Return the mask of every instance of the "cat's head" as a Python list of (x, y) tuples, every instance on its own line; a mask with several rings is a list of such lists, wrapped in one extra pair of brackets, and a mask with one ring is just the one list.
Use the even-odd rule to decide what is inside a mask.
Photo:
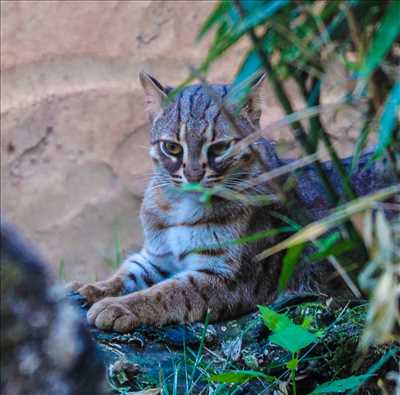
[[(140, 73), (140, 80), (145, 92), (145, 101), (151, 124), (151, 148), (150, 153), (156, 165), (169, 180), (176, 185), (196, 182), (206, 187), (211, 187), (217, 185), (226, 185), (241, 179), (246, 179), (256, 159), (249, 149), (245, 149), (233, 155), (235, 145), (244, 136), (240, 136), (221, 110), (214, 97), (209, 97), (210, 89), (223, 101), (226, 97), (230, 89), (230, 85), (212, 85), (208, 88), (198, 85), (189, 86), (180, 92), (172, 102), (168, 103), (167, 95), (171, 88), (165, 87), (153, 77), (145, 73)], [(251, 134), (258, 125), (261, 116), (260, 101), (260, 88), (262, 84), (263, 76), (254, 83), (246, 104), (240, 110), (231, 108), (230, 114), (234, 114), (235, 120), (244, 135)]]

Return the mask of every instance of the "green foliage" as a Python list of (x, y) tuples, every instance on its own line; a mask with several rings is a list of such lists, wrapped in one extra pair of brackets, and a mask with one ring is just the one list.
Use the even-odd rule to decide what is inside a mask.
[[(386, 101), (382, 114), (380, 118), (378, 134), (378, 141), (374, 157), (376, 159), (382, 157), (385, 151), (394, 140), (394, 133), (396, 125), (397, 119), (400, 109), (400, 82), (398, 81), (393, 88), (389, 96)], [(398, 3), (400, 8), (400, 1), (399, 3)]]
[[(387, 73), (386, 78), (393, 87), (393, 77), (381, 67), (386, 61), (400, 32), (400, 2), (393, 0), (388, 2), (355, 0), (351, 1), (339, 0), (333, 2), (303, 1), (293, 3), (286, 0), (258, 1), (235, 0), (237, 1), (220, 1), (202, 27), (197, 38), (202, 38), (214, 28), (215, 34), (209, 53), (200, 70), (206, 71), (210, 64), (248, 35), (252, 37), (254, 47), (247, 53), (237, 74), (234, 84), (234, 99), (240, 102), (249, 91), (248, 81), (265, 68), (270, 79), (275, 80), (274, 87), (279, 87), (279, 79), (293, 79), (298, 85), (308, 104), (319, 101), (318, 87), (325, 77), (332, 59), (340, 58), (350, 71), (357, 71), (355, 77), (364, 80), (369, 84), (373, 84), (374, 72)], [(311, 119), (308, 137), (310, 142), (318, 135), (323, 137), (324, 133), (320, 134), (321, 123)], [(378, 96), (387, 96), (387, 87), (375, 85), (368, 98), (373, 101)], [(286, 105), (291, 102), (285, 95), (284, 89), (274, 90), (286, 111), (291, 106)], [(356, 48), (356, 61), (349, 60), (349, 50), (352, 46)], [(307, 90), (306, 82), (313, 79), (315, 83)], [(388, 130), (381, 121), (381, 130)], [(318, 141), (313, 141), (315, 147)], [(269, 64), (264, 60), (268, 58)], [(254, 35), (258, 41), (254, 41)]]
[(367, 375), (351, 376), (347, 378), (331, 381), (317, 386), (311, 394), (313, 395), (316, 394), (339, 393), (342, 393), (352, 389), (359, 386), (372, 377), (371, 375), (365, 374)]
[(293, 274), (296, 265), (305, 247), (305, 243), (301, 243), (292, 247), (288, 249), (283, 259), (282, 271), (279, 278), (278, 291), (281, 292), (285, 290), (288, 283)]
[(313, 222), (297, 232), (296, 234), (277, 244), (256, 256), (256, 260), (259, 261), (281, 251), (317, 238), (324, 234), (331, 229), (344, 221), (349, 217), (361, 211), (369, 210), (376, 202), (382, 200), (400, 193), (400, 184), (391, 186), (369, 195), (357, 199), (343, 206), (339, 207), (330, 215), (318, 221)]
[(334, 232), (328, 236), (320, 238), (320, 245), (317, 251), (309, 256), (309, 259), (314, 262), (324, 259), (330, 256), (338, 256), (346, 252), (351, 251), (354, 247), (354, 242), (351, 240), (341, 240), (341, 236), (339, 232)]
[(268, 382), (272, 382), (275, 381), (275, 377), (269, 376), (263, 373), (258, 371), (248, 370), (243, 370), (239, 371), (231, 371), (223, 373), (210, 376), (210, 380), (214, 382), (225, 383), (244, 383), (248, 381), (253, 379), (258, 378), (262, 379)]
[[(399, 119), (400, 87), (396, 62), (398, 56), (400, 23), (400, 2), (396, 0), (345, 0), (325, 1), (303, 0), (298, 1), (278, 0), (220, 0), (198, 33), (198, 41), (213, 31), (213, 36), (207, 57), (199, 67), (178, 89), (209, 70), (211, 64), (244, 40), (250, 39), (252, 44), (242, 59), (229, 96), (229, 102), (242, 105), (251, 91), (253, 80), (266, 71), (270, 85), (286, 116), (269, 129), (290, 125), (295, 139), (306, 155), (313, 155), (322, 144), (331, 158), (345, 193), (345, 199), (341, 198), (318, 159), (313, 163), (330, 203), (337, 208), (326, 217), (305, 226), (298, 219), (298, 207), (291, 207), (286, 200), (288, 223), (297, 225), (273, 229), (228, 241), (225, 245), (250, 243), (284, 233), (290, 234), (288, 238), (274, 245), (255, 258), (256, 263), (276, 253), (285, 251), (278, 288), (284, 292), (307, 244), (315, 245), (315, 252), (307, 258), (313, 263), (327, 258), (337, 263), (336, 269), (347, 282), (345, 253), (357, 248), (359, 257), (357, 262), (351, 262), (361, 270), (367, 266), (367, 273), (360, 278), (379, 285), (388, 279), (387, 273), (378, 280), (371, 278), (382, 265), (384, 253), (379, 242), (363, 239), (351, 221), (354, 215), (368, 212), (382, 200), (400, 194), (400, 186), (396, 185), (359, 199), (354, 192), (347, 172), (343, 167), (322, 120), (323, 112), (335, 112), (339, 117), (342, 110), (359, 103), (366, 103), (365, 119), (355, 143), (352, 170), (357, 169), (360, 156), (369, 136), (375, 134), (377, 145), (372, 161), (386, 156), (393, 168), (399, 162)], [(307, 316), (302, 325), (296, 325), (288, 316), (260, 306), (260, 312), (266, 326), (272, 331), (269, 341), (290, 353), (290, 359), (285, 361), (286, 377), (292, 384), (292, 393), (296, 394), (296, 371), (302, 362), (302, 356), (319, 341), (319, 336), (309, 330), (315, 317)], [(321, 90), (335, 60), (339, 60), (347, 69), (352, 83), (346, 96), (330, 106), (321, 104)], [(209, 383), (242, 384), (254, 379), (276, 383), (279, 379), (255, 370), (224, 370), (222, 374), (208, 374)], [(185, 193), (199, 193), (203, 202), (208, 205), (215, 195), (251, 204), (253, 201), (239, 193), (232, 194), (222, 188), (205, 188), (197, 183), (184, 186)], [(313, 393), (340, 393), (359, 386), (371, 377), (369, 373), (328, 382), (316, 387)], [(285, 88), (287, 79), (295, 84), (308, 108), (295, 113), (296, 106)], [(376, 297), (374, 319), (379, 316), (379, 300), (387, 305), (388, 297)], [(194, 356), (194, 369), (202, 368), (201, 351)], [(193, 389), (194, 375), (192, 371), (189, 391)], [(358, 280), (356, 275), (349, 280), (350, 285)], [(360, 296), (358, 289), (354, 285), (353, 294)], [(338, 80), (337, 84), (348, 84), (348, 80)], [(292, 192), (286, 184), (283, 194)], [(389, 331), (384, 327), (384, 335)]]
[(287, 315), (278, 313), (264, 306), (258, 306), (265, 325), (274, 333), (269, 336), (269, 341), (277, 345), (290, 352), (292, 356), (290, 360), (286, 363), (286, 367), (289, 368), (292, 385), (292, 390), (293, 394), (296, 394), (296, 372), (299, 362), (298, 354), (302, 350), (313, 343), (318, 342), (318, 337), (309, 331), (303, 326), (296, 325)]
[(385, 11), (385, 13), (367, 51), (361, 70), (361, 74), (365, 77), (369, 76), (378, 67), (382, 64), (382, 61), (392, 46), (393, 42), (397, 39), (400, 32), (400, 2), (397, 0), (392, 0)]
[(264, 306), (258, 306), (265, 324), (273, 333), (269, 338), (271, 342), (278, 345), (294, 354), (300, 351), (304, 348), (317, 341), (318, 337), (301, 326), (294, 324), (286, 315), (278, 313)]

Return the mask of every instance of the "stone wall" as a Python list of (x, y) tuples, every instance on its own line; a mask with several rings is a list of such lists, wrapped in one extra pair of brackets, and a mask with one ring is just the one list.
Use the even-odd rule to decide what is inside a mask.
[[(38, 246), (56, 269), (63, 263), (66, 278), (92, 279), (106, 275), (111, 269), (107, 262), (113, 261), (116, 239), (125, 251), (141, 246), (142, 235), (138, 219), (138, 212), (143, 190), (151, 168), (147, 153), (147, 118), (144, 112), (142, 92), (138, 82), (138, 71), (147, 70), (166, 83), (173, 84), (181, 82), (188, 72), (187, 63), (198, 64), (206, 52), (208, 43), (194, 44), (197, 30), (213, 6), (212, 2), (184, 1), (31, 1), (1, 2), (1, 213), (24, 232)], [(238, 53), (233, 53), (211, 75), (216, 80), (229, 81), (237, 66)]]
[[(135, 1), (123, 0), (57, 1), (1, 1), (1, 214), (26, 234), (40, 248), (56, 270), (63, 271), (66, 279), (92, 280), (110, 273), (117, 243), (126, 251), (141, 246), (142, 236), (138, 216), (139, 206), (151, 167), (147, 154), (148, 140), (148, 126), (143, 104), (143, 95), (137, 79), (139, 70), (146, 70), (171, 86), (180, 82), (188, 75), (188, 63), (198, 65), (205, 55), (211, 37), (200, 44), (195, 43), (196, 33), (215, 3), (211, 1)], [(215, 65), (210, 74), (210, 81), (230, 82), (247, 47), (245, 41)], [(281, 111), (268, 90), (264, 123), (280, 117)], [(282, 137), (283, 131), (270, 137)]]

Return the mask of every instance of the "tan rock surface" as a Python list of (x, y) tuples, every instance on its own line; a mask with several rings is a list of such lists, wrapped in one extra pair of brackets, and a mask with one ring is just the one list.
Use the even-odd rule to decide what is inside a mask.
[[(197, 64), (206, 52), (207, 42), (195, 46), (194, 39), (199, 26), (213, 6), (212, 2), (168, 1), (37, 1), (1, 2), (1, 215), (22, 230), (36, 243), (56, 269), (63, 263), (66, 278), (92, 279), (106, 275), (112, 268), (105, 263), (114, 260), (116, 238), (125, 251), (140, 246), (142, 235), (138, 219), (138, 209), (151, 167), (147, 152), (147, 118), (143, 109), (143, 98), (137, 77), (140, 70), (150, 71), (169, 84), (180, 83), (187, 74), (187, 63)], [(213, 74), (216, 80), (229, 81), (238, 65), (232, 60), (239, 56), (234, 53)]]
[[(30, 0), (1, 2), (1, 214), (36, 243), (56, 270), (63, 266), (66, 279), (89, 280), (107, 275), (112, 269), (107, 263), (113, 260), (117, 239), (125, 251), (140, 246), (142, 237), (138, 216), (139, 206), (151, 167), (147, 152), (147, 118), (144, 112), (143, 99), (137, 76), (139, 71), (144, 69), (156, 75), (162, 82), (173, 85), (182, 81), (188, 74), (187, 63), (198, 65), (206, 54), (208, 43), (195, 44), (196, 33), (213, 6), (213, 2), (197, 1), (80, 1), (55, 1)], [(242, 44), (215, 65), (210, 75), (211, 81), (226, 82), (231, 80), (245, 52), (246, 43)], [(268, 91), (264, 123), (277, 119), (283, 112)], [(283, 130), (270, 137), (277, 138), (289, 135)], [(289, 84), (289, 89), (293, 95), (295, 90)]]

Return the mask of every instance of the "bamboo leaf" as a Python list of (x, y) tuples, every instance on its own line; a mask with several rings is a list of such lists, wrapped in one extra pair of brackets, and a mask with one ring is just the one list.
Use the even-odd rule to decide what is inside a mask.
[(249, 82), (252, 82), (257, 72), (262, 68), (262, 64), (258, 54), (258, 50), (251, 50), (248, 54), (240, 68), (229, 94), (229, 100), (234, 103), (239, 103), (243, 102), (246, 96), (250, 93), (251, 85)]
[[(259, 0), (246, 1), (253, 7), (253, 11), (246, 16), (239, 24), (236, 29), (236, 35), (241, 36), (249, 30), (255, 27), (266, 20), (272, 16), (277, 12), (283, 7), (288, 4), (289, 0), (271, 0), (266, 3), (260, 3)], [(248, 6), (247, 9), (252, 8)]]
[(366, 77), (372, 73), (379, 65), (384, 57), (390, 49), (400, 32), (400, 1), (396, 0), (392, 0), (388, 7), (378, 30), (372, 40), (371, 44), (368, 49), (361, 71), (362, 76)]
[[(378, 141), (376, 149), (374, 155), (372, 159), (376, 159), (382, 156), (385, 150), (391, 143), (400, 107), (400, 81), (397, 81), (385, 103), (383, 112), (380, 121), (378, 135)], [(398, 4), (400, 5), (400, 1)], [(400, 21), (399, 24), (400, 27)]]
[(232, 2), (228, 0), (224, 1), (222, 1), (216, 6), (214, 10), (208, 18), (201, 27), (196, 39), (198, 40), (198, 41), (202, 39), (209, 30), (216, 24), (224, 19), (226, 14), (232, 6)]

